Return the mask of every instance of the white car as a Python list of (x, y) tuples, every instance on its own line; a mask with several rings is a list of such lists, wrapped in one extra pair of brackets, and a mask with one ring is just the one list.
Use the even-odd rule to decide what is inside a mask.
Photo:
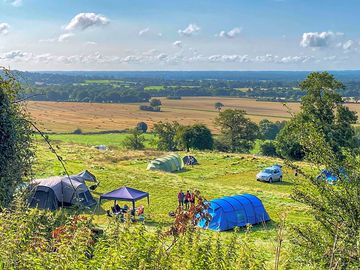
[(273, 165), (275, 166), (268, 167), (263, 170), (256, 175), (257, 182), (258, 181), (262, 181), (271, 183), (277, 181), (282, 181), (282, 179), (283, 175), (281, 170), (281, 166), (277, 165)]

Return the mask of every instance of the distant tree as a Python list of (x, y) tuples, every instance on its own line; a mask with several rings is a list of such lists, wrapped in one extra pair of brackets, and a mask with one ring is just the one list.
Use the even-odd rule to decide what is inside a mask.
[(177, 135), (178, 129), (182, 126), (177, 122), (175, 121), (171, 123), (170, 122), (166, 122), (166, 123), (160, 121), (160, 122), (154, 124), (153, 131), (158, 139), (157, 143), (157, 147), (159, 150), (172, 151), (173, 151), (177, 150), (176, 133)]
[(190, 151), (190, 148), (199, 150), (212, 149), (213, 147), (213, 143), (214, 143), (211, 131), (203, 124), (196, 124), (192, 126), (183, 126), (179, 127), (176, 137), (176, 139), (179, 145), (183, 147), (186, 151)]
[(146, 133), (148, 128), (147, 124), (144, 122), (139, 122), (136, 127), (138, 127), (136, 128), (144, 133)]
[(144, 144), (145, 140), (144, 136), (142, 131), (137, 128), (136, 128), (129, 130), (129, 135), (125, 138), (123, 142), (123, 146), (127, 149), (140, 150), (145, 148)]
[(79, 128), (78, 128), (74, 130), (73, 133), (74, 134), (82, 134), (82, 130)]
[(228, 145), (230, 150), (233, 152), (248, 152), (253, 146), (254, 142), (258, 136), (258, 126), (248, 118), (246, 116), (246, 112), (242, 110), (237, 110), (228, 109), (219, 113), (218, 117), (215, 119), (215, 123), (221, 130), (221, 140), (224, 145)]
[(150, 101), (150, 105), (153, 107), (158, 107), (162, 105), (161, 100), (159, 99), (151, 99)]
[(155, 112), (159, 112), (161, 111), (160, 107), (156, 107), (144, 105), (140, 105), (139, 108), (141, 110)]
[(216, 102), (214, 105), (216, 110), (221, 111), (222, 107), (224, 107), (224, 105), (220, 102)]
[(10, 73), (5, 70), (0, 77), (0, 207), (6, 207), (11, 202), (16, 186), (25, 179), (29, 179), (31, 176), (31, 167), (34, 156), (32, 145), (32, 132), (30, 123), (27, 115), (24, 111), (23, 103), (16, 102), (16, 98), (18, 97), (21, 90), (20, 86)]

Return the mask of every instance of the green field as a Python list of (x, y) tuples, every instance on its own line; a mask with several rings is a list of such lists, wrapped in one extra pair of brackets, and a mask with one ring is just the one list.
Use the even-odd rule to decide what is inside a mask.
[[(56, 143), (60, 142), (64, 142), (74, 144), (89, 146), (105, 145), (110, 147), (123, 148), (123, 141), (128, 135), (124, 133), (116, 133), (112, 134), (96, 134), (86, 135), (64, 134), (54, 134), (48, 135), (49, 138)], [(151, 134), (145, 134), (144, 136), (146, 140), (145, 147), (150, 147), (151, 140), (155, 137)], [(42, 138), (39, 136), (35, 137), (39, 140)]]
[[(178, 173), (167, 173), (151, 171), (146, 171), (147, 162), (166, 153), (149, 149), (142, 151), (130, 151), (115, 147), (107, 151), (101, 151), (94, 149), (92, 145), (101, 144), (119, 146), (124, 138), (124, 134), (108, 134), (104, 135), (56, 135), (50, 136), (56, 146), (59, 155), (63, 157), (70, 174), (74, 174), (87, 169), (96, 175), (100, 182), (100, 186), (93, 193), (94, 197), (98, 199), (100, 195), (124, 185), (150, 192), (150, 206), (146, 206), (146, 200), (138, 202), (145, 205), (146, 223), (150, 228), (157, 226), (167, 226), (173, 221), (167, 214), (176, 209), (177, 203), (177, 193), (180, 189), (185, 190), (199, 189), (207, 200), (223, 196), (246, 193), (254, 194), (262, 200), (272, 220), (265, 225), (258, 225), (253, 228), (252, 236), (260, 247), (265, 247), (268, 256), (272, 256), (274, 248), (273, 244), (276, 236), (276, 224), (279, 220), (279, 215), (286, 212), (288, 224), (310, 220), (303, 205), (295, 202), (290, 198), (294, 177), (292, 171), (284, 168), (284, 182), (269, 184), (255, 181), (255, 175), (260, 169), (275, 163), (281, 163), (280, 160), (250, 155), (220, 153), (216, 152), (192, 152), (198, 160), (200, 165), (187, 168), (183, 171)], [(37, 159), (35, 167), (36, 177), (44, 177), (63, 173), (61, 166), (44, 142), (37, 140)], [(110, 207), (113, 202), (104, 202), (95, 213), (94, 220), (100, 227), (105, 227), (109, 220), (105, 213)], [(182, 156), (187, 153), (179, 152)], [(91, 212), (85, 212), (88, 216)]]

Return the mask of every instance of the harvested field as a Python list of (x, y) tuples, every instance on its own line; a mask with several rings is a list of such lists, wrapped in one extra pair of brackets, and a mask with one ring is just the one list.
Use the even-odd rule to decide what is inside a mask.
[[(134, 127), (138, 122), (143, 121), (147, 123), (151, 128), (154, 123), (161, 121), (178, 121), (183, 124), (203, 123), (209, 126), (215, 133), (217, 132), (213, 122), (218, 113), (214, 107), (214, 102), (220, 102), (224, 104), (224, 109), (229, 108), (235, 108), (245, 110), (253, 121), (258, 122), (262, 119), (267, 118), (272, 121), (281, 120), (286, 120), (290, 118), (288, 107), (294, 112), (299, 110), (299, 103), (287, 103), (288, 108), (279, 102), (269, 102), (257, 101), (252, 99), (232, 98), (208, 97), (188, 97), (181, 100), (168, 100), (162, 97), (162, 112), (149, 112), (139, 110), (139, 104), (113, 104), (91, 103), (57, 102), (29, 102), (28, 107), (32, 116), (43, 130), (50, 132), (71, 132), (77, 128), (87, 132), (91, 131), (120, 130)], [(356, 104), (350, 104), (349, 107), (353, 110), (360, 111), (360, 106)]]

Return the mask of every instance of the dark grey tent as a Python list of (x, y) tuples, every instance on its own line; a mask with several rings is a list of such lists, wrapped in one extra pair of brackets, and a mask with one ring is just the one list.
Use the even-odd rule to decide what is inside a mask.
[(184, 157), (183, 156), (183, 161), (185, 165), (198, 165), (198, 162), (194, 156), (188, 155)]
[(32, 190), (31, 195), (29, 199), (29, 203), (30, 207), (35, 207), (43, 209), (49, 209), (54, 210), (63, 205), (66, 206), (72, 205), (78, 203), (84, 206), (91, 206), (96, 204), (96, 202), (92, 196), (87, 186), (83, 182), (78, 180), (79, 176), (70, 176), (70, 180), (67, 176), (57, 176), (44, 179), (39, 179), (35, 180), (30, 183), (30, 187)]

